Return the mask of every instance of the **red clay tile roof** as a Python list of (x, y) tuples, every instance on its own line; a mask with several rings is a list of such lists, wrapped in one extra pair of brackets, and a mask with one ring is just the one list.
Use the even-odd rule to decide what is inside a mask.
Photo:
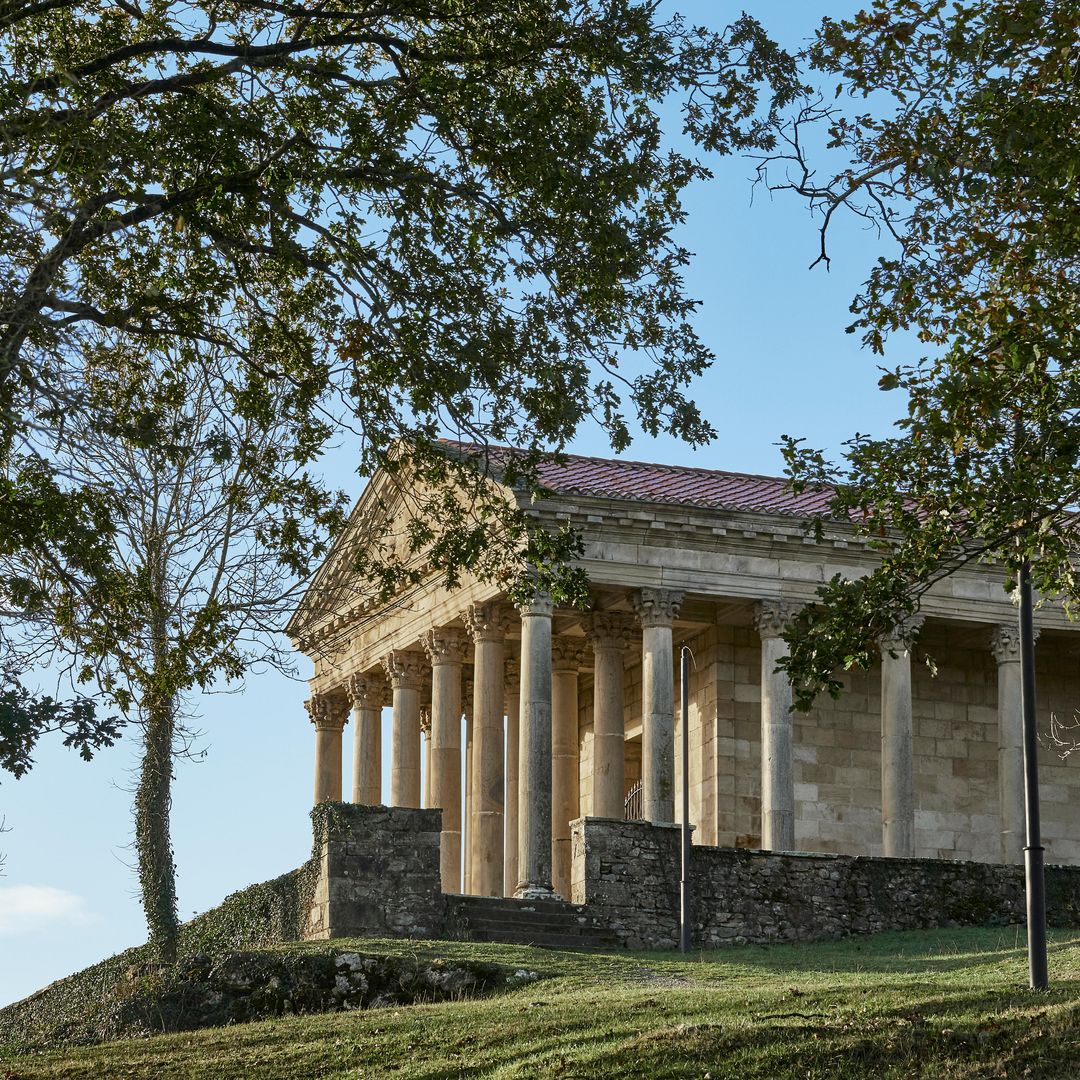
[[(623, 460), (567, 455), (564, 464), (543, 464), (539, 470), (541, 482), (558, 494), (685, 505), (790, 516), (803, 518), (827, 512), (832, 492), (823, 488), (794, 495), (783, 478)], [(475, 444), (447, 442), (447, 446), (467, 455), (487, 453), (494, 464), (511, 451), (503, 447), (485, 447)]]

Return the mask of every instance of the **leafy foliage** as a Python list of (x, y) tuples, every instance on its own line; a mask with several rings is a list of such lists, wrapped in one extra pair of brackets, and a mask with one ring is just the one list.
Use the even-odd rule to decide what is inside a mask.
[[(376, 4), (302, 5), (283, 0), (217, 2), (54, 0), (7, 5), (0, 16), (0, 395), (0, 526), (16, 521), (2, 545), (29, 551), (80, 596), (79, 619), (96, 621), (99, 637), (128, 606), (126, 579), (113, 577), (110, 537), (118, 492), (73, 481), (54, 460), (57, 437), (76, 429), (148, 450), (170, 443), (171, 400), (197, 351), (223, 358), (222, 398), (240, 426), (286, 423), (292, 460), (309, 463), (339, 423), (354, 432), (361, 476), (390, 466), (424, 487), (412, 540), (450, 580), (467, 569), (505, 576), (519, 558), (548, 569), (573, 552), (573, 538), (543, 539), (522, 513), (491, 492), (475, 459), (446, 459), (439, 434), (523, 447), (511, 470), (528, 488), (540, 453), (561, 450), (583, 422), (598, 422), (620, 450), (629, 440), (629, 410), (646, 429), (702, 443), (712, 432), (684, 388), (712, 359), (694, 333), (681, 275), (689, 254), (671, 239), (683, 216), (679, 193), (707, 169), (664, 145), (658, 108), (677, 98), (690, 136), (718, 153), (772, 145), (772, 121), (798, 88), (793, 62), (745, 15), (720, 34), (658, 19), (654, 5), (633, 0), (527, 0), (523, 3), (397, 0)], [(280, 528), (266, 539), (300, 575), (313, 508), (301, 500), (283, 509)], [(395, 557), (371, 567), (377, 597), (408, 583), (410, 559)], [(18, 616), (51, 604), (28, 579), (4, 597)], [(112, 355), (120, 356), (124, 387), (98, 388)], [(470, 497), (445, 498), (448, 476)]]
[[(891, 439), (853, 438), (839, 467), (795, 438), (785, 438), (784, 451), (796, 487), (819, 483), (836, 489), (832, 514), (873, 539), (882, 559), (879, 571), (855, 582), (837, 578), (820, 592), (821, 604), (799, 617), (789, 638), (799, 707), (806, 708), (820, 689), (838, 692), (837, 669), (874, 661), (878, 637), (909, 613), (940, 579), (975, 561), (1000, 565), (1003, 588), (1009, 589), (1021, 560), (1032, 559), (1034, 584), (1045, 597), (1061, 596), (1070, 610), (1080, 597), (1076, 568), (1075, 512), (1080, 500), (1080, 276), (1080, 153), (1074, 136), (1080, 122), (1080, 84), (1075, 77), (1080, 8), (1075, 0), (974, 0), (948, 5), (940, 0), (878, 0), (851, 20), (824, 21), (807, 56), (822, 80), (836, 78), (835, 99), (808, 99), (784, 134), (786, 148), (761, 167), (771, 187), (795, 190), (821, 215), (821, 259), (828, 259), (827, 237), (836, 213), (846, 209), (868, 220), (891, 241), (852, 306), (853, 326), (871, 350), (882, 355), (898, 332), (904, 352), (915, 338), (927, 351), (919, 359), (883, 370), (880, 388), (904, 393), (908, 407)], [(826, 124), (831, 147), (845, 162), (830, 178), (818, 179), (806, 156), (806, 128)]]

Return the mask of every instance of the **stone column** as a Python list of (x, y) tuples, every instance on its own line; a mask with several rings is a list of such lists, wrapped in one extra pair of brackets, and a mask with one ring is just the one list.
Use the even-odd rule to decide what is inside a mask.
[(1023, 757), (1023, 726), (1019, 631), (1015, 624), (996, 626), (991, 635), (991, 648), (998, 665), (998, 777), (1001, 862), (1009, 864), (1023, 864), (1026, 839), (1025, 797), (1025, 779)]
[(504, 762), (504, 639), (509, 619), (499, 604), (471, 605), (463, 617), (474, 644), (473, 754), (473, 805), (474, 841), (471, 852), (473, 893), (485, 896), (501, 896), (503, 892), (504, 848), (503, 828), (505, 785)]
[(437, 628), (426, 635), (423, 642), (432, 670), (431, 738), (429, 767), (430, 787), (430, 805), (441, 809), (440, 862), (442, 889), (447, 893), (461, 892), (462, 823), (461, 818), (461, 675), (466, 649), (464, 635), (456, 628)]
[(644, 588), (634, 596), (634, 604), (643, 630), (642, 657), (643, 733), (642, 738), (642, 803), (644, 820), (655, 823), (670, 823), (674, 821), (674, 694), (672, 625), (679, 612), (683, 596), (681, 592), (660, 589)]
[(346, 690), (352, 706), (355, 723), (353, 757), (353, 779), (352, 802), (364, 805), (377, 805), (381, 803), (381, 784), (382, 768), (381, 747), (382, 707), (387, 701), (388, 687), (383, 673), (372, 672), (350, 677), (346, 683)]
[(923, 621), (920, 616), (908, 620), (880, 642), (882, 658), (881, 685), (881, 763), (883, 854), (888, 857), (911, 858), (915, 856), (915, 811), (911, 674), (910, 652), (911, 644)]
[(794, 851), (794, 794), (792, 692), (786, 673), (776, 670), (777, 662), (787, 654), (787, 647), (781, 636), (792, 613), (788, 606), (775, 601), (764, 601), (758, 604), (755, 616), (755, 625), (761, 637), (762, 662), (761, 675), (761, 727), (762, 807), (761, 814), (762, 834), (761, 845), (764, 850)]
[(549, 595), (540, 594), (520, 607), (522, 622), (521, 634), (519, 802), (519, 880), (514, 895), (524, 899), (551, 898), (551, 784), (552, 780), (551, 735), (551, 628), (553, 605)]
[(420, 689), (424, 658), (422, 653), (415, 651), (394, 651), (385, 658), (384, 663), (391, 683), (393, 700), (393, 714), (391, 760), (391, 805), (418, 808), (420, 804)]
[(583, 639), (559, 637), (553, 640), (552, 655), (552, 884), (555, 892), (565, 900), (570, 900), (571, 872), (571, 837), (570, 822), (579, 816), (578, 674), (583, 660)]
[(432, 808), (431, 773), (431, 753), (432, 711), (430, 705), (421, 705), (420, 710), (420, 728), (422, 737), (423, 753), (423, 786), (422, 807), (427, 808)]
[(506, 740), (506, 784), (504, 838), (505, 849), (504, 860), (504, 896), (512, 897), (518, 882), (519, 774), (519, 749), (520, 669), (517, 657), (508, 657), (505, 666), (505, 678)]
[(474, 693), (474, 679), (470, 676), (463, 679), (462, 700), (462, 722), (464, 733), (464, 810), (462, 822), (463, 830), (463, 891), (468, 894), (472, 894), (472, 852), (475, 825), (473, 819), (473, 768), (474, 746), (473, 711)]
[(620, 613), (595, 613), (592, 618), (589, 639), (594, 655), (593, 698), (593, 816), (622, 819), (624, 813), (625, 757), (624, 678), (625, 651), (632, 629), (631, 618)]
[(342, 733), (348, 718), (348, 701), (343, 695), (317, 694), (304, 704), (316, 731), (314, 799), (315, 804), (328, 800), (340, 801), (342, 797)]

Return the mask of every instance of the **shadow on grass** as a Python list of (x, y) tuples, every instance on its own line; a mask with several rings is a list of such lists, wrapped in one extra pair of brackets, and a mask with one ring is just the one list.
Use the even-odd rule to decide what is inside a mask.
[[(683, 963), (689, 969), (691, 963), (753, 969), (756, 975), (770, 969), (787, 975), (795, 972), (919, 974), (972, 970), (1014, 959), (1019, 963), (1026, 963), (1026, 937), (1023, 928), (1010, 927), (997, 929), (972, 928), (926, 931), (889, 932), (865, 937), (853, 937), (822, 942), (745, 946), (699, 952), (684, 956), (674, 952), (649, 954), (650, 958)], [(1052, 968), (1056, 959), (1071, 961), (1071, 968), (1080, 968), (1080, 932), (1073, 930), (1050, 931), (1048, 954)]]

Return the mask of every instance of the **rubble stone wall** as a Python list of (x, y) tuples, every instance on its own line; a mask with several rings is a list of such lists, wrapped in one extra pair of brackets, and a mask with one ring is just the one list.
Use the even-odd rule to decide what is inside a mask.
[[(778, 853), (694, 845), (691, 856), (693, 940), (696, 947), (816, 939), (891, 930), (1020, 923), (1025, 919), (1023, 869), (999, 864), (945, 860), (867, 858), (828, 854)], [(585, 817), (573, 823), (573, 900), (607, 921), (627, 948), (672, 948), (677, 946), (680, 885), (680, 828)], [(1047, 869), (1048, 918), (1051, 925), (1080, 926), (1080, 867), (1053, 866)]]

